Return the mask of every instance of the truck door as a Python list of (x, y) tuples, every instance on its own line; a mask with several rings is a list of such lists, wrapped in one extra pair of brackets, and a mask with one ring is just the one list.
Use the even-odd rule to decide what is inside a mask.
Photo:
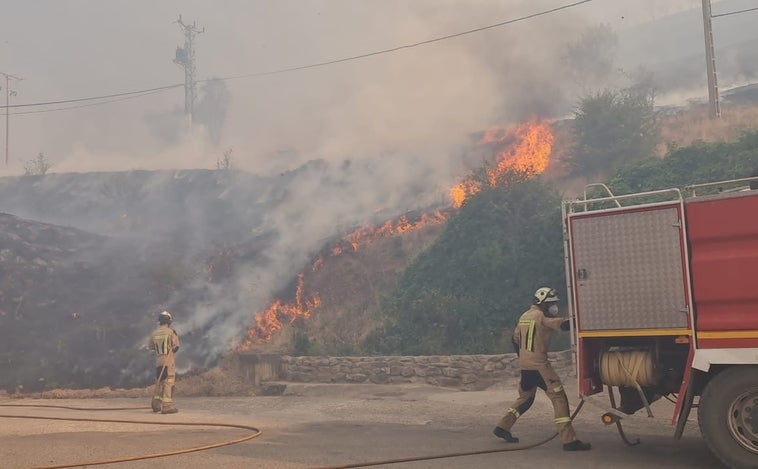
[(624, 210), (613, 210), (573, 214), (568, 218), (573, 255), (573, 271), (575, 294), (575, 305), (580, 331), (612, 331), (666, 329), (682, 329), (688, 327), (688, 309), (680, 203), (668, 205)]

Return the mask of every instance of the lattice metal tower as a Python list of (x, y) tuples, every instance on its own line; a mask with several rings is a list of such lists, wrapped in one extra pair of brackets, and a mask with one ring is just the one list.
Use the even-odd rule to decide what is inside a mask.
[(194, 46), (195, 36), (204, 32), (204, 26), (202, 30), (198, 29), (194, 21), (191, 25), (184, 24), (181, 15), (177, 21), (185, 36), (184, 47), (177, 47), (174, 62), (185, 70), (185, 114), (191, 124), (194, 119), (195, 87), (195, 55)]

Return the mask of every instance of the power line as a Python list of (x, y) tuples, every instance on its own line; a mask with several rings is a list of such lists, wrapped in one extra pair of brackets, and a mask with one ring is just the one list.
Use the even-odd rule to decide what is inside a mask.
[[(509, 20), (461, 32), (413, 43), (363, 54), (322, 62), (307, 65), (284, 68), (271, 71), (253, 73), (220, 78), (218, 80), (231, 80), (235, 79), (265, 76), (300, 70), (325, 66), (350, 61), (399, 51), (458, 37), (500, 27), (534, 18), (546, 15), (578, 6), (593, 1), (591, 0), (580, 1), (532, 14)], [(208, 80), (199, 80), (202, 81), (210, 81)]]
[(184, 86), (183, 84), (174, 84), (165, 86), (135, 91), (126, 92), (90, 97), (53, 101), (10, 105), (6, 107), (13, 108), (32, 107), (41, 106), (71, 103), (96, 100), (134, 95), (167, 90)]
[[(106, 104), (128, 100), (158, 93), (167, 90), (165, 89), (161, 89), (140, 93), (142, 94), (135, 94), (114, 99), (99, 102), (54, 108), (37, 110), (13, 112), (8, 115), (16, 115), (33, 114), (57, 111), (69, 110), (90, 107)], [(179, 85), (176, 87), (183, 86), (184, 85)]]
[[(251, 78), (285, 73), (295, 71), (326, 66), (395, 52), (475, 33), (508, 25), (547, 15), (582, 5), (590, 2), (593, 0), (582, 0), (576, 2), (516, 18), (481, 27), (413, 43), (357, 55), (322, 62), (267, 71), (224, 77), (198, 80), (194, 83), (204, 82), (215, 80), (225, 81), (243, 78)], [(17, 104), (6, 106), (0, 106), (0, 108), (20, 108), (72, 103), (130, 96), (138, 97), (144, 95), (185, 86), (185, 84), (175, 84), (160, 87), (91, 97), (34, 103)], [(27, 112), (19, 112), (14, 114), (50, 112), (92, 106), (114, 102), (120, 100), (112, 100), (80, 106), (73, 106)]]
[(754, 7), (752, 8), (730, 12), (713, 15), (710, 17), (714, 18), (727, 16), (749, 12), (758, 10), (758, 7)]

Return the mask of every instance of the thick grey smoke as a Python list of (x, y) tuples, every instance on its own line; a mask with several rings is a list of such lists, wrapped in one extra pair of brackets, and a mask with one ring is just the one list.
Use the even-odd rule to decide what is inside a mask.
[[(233, 147), (239, 168), (257, 173), (286, 170), (315, 157), (334, 160), (394, 152), (424, 153), (443, 172), (438, 156), (467, 141), (469, 134), (490, 126), (512, 123), (535, 114), (560, 114), (575, 101), (575, 90), (566, 83), (565, 50), (588, 29), (602, 23), (620, 35), (622, 51), (636, 50), (636, 65), (619, 60), (627, 70), (642, 62), (657, 63), (669, 49), (702, 53), (697, 1), (644, 1), (638, 2), (595, 2), (532, 20), (398, 52), (329, 66), (255, 78), (242, 78), (225, 82), (226, 92), (216, 94), (214, 106), (204, 100), (203, 85), (198, 86), (199, 125), (188, 129), (181, 117), (183, 94), (180, 89), (111, 104), (52, 113), (12, 116), (11, 165), (1, 168), (3, 174), (20, 174), (24, 162), (41, 151), (54, 162), (54, 172), (213, 167), (222, 150)], [(235, 76), (325, 61), (408, 44), (514, 18), (564, 4), (556, 0), (465, 1), (393, 0), (379, 3), (342, 0), (259, 2), (227, 1), (222, 8), (210, 2), (169, 0), (157, 3), (144, 0), (105, 3), (94, 0), (81, 0), (74, 9), (54, 0), (34, 3), (11, 0), (13, 14), (0, 17), (0, 64), (10, 72), (23, 76), (14, 102), (30, 102), (96, 95), (183, 82), (183, 71), (172, 62), (175, 47), (184, 41), (175, 20), (179, 15), (206, 28), (196, 39), (197, 78)], [(681, 28), (692, 32), (656, 47), (638, 48), (641, 38), (624, 35), (654, 19), (691, 8), (695, 17)], [(297, 162), (276, 157), (284, 149), (299, 155)]]
[[(252, 236), (267, 235), (266, 255), (247, 266), (233, 287), (209, 291), (209, 300), (193, 306), (187, 328), (205, 331), (209, 352), (218, 352), (296, 274), (338, 226), (350, 227), (366, 222), (377, 209), (390, 216), (440, 203), (467, 164), (459, 158), (475, 133), (493, 126), (513, 124), (533, 116), (558, 117), (569, 113), (578, 95), (588, 87), (613, 86), (639, 65), (654, 69), (675, 90), (695, 86), (695, 70), (682, 74), (663, 65), (686, 61), (702, 52), (702, 23), (697, 19), (699, 0), (631, 2), (594, 2), (544, 17), (384, 55), (288, 73), (213, 82), (198, 87), (197, 120), (189, 126), (182, 113), (182, 89), (99, 106), (66, 111), (12, 116), (11, 162), (0, 174), (20, 174), (24, 162), (42, 151), (52, 162), (52, 173), (71, 172), (214, 168), (223, 151), (232, 148), (233, 167), (271, 179), (318, 160), (248, 203), (252, 206), (276, 199), (275, 210), (266, 212)], [(316, 63), (409, 44), (522, 16), (566, 4), (556, 0), (433, 0), (365, 2), (338, 0), (255, 2), (236, 0), (226, 2), (129, 0), (108, 2), (80, 0), (73, 9), (61, 2), (9, 0), (13, 14), (0, 16), (0, 65), (23, 77), (15, 103), (104, 94), (183, 82), (183, 72), (172, 63), (174, 48), (184, 40), (174, 20), (179, 15), (206, 28), (197, 41), (197, 78), (230, 77)], [(186, 210), (183, 223), (208, 221), (202, 214)], [(164, 181), (155, 178), (139, 193), (159, 192)], [(734, 73), (746, 79), (755, 71), (743, 66)], [(602, 47), (608, 38), (618, 39), (618, 48)], [(732, 42), (750, 41), (744, 32)], [(729, 8), (736, 0), (713, 3)], [(673, 17), (673, 24), (653, 21)], [(660, 44), (639, 47), (657, 39)]]

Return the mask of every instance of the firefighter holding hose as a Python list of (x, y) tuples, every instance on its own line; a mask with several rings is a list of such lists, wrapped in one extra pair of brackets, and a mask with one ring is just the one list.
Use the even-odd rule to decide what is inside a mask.
[(518, 398), (498, 423), (492, 433), (510, 443), (516, 443), (520, 441), (509, 432), (516, 420), (532, 406), (538, 388), (543, 390), (552, 403), (555, 417), (554, 421), (563, 442), (563, 451), (582, 451), (591, 449), (591, 445), (577, 439), (570, 417), (568, 399), (560, 379), (548, 360), (547, 353), (553, 331), (566, 331), (570, 329), (569, 319), (558, 317), (558, 294), (553, 288), (544, 287), (535, 291), (532, 307), (521, 315), (513, 334), (513, 342), (518, 354), (521, 373)]
[(158, 316), (159, 327), (153, 331), (148, 342), (148, 347), (156, 352), (156, 378), (151, 405), (153, 412), (160, 412), (164, 414), (178, 413), (178, 409), (173, 405), (172, 394), (175, 381), (176, 368), (175, 361), (175, 354), (180, 346), (178, 334), (170, 326), (173, 320), (171, 313), (163, 310)]

